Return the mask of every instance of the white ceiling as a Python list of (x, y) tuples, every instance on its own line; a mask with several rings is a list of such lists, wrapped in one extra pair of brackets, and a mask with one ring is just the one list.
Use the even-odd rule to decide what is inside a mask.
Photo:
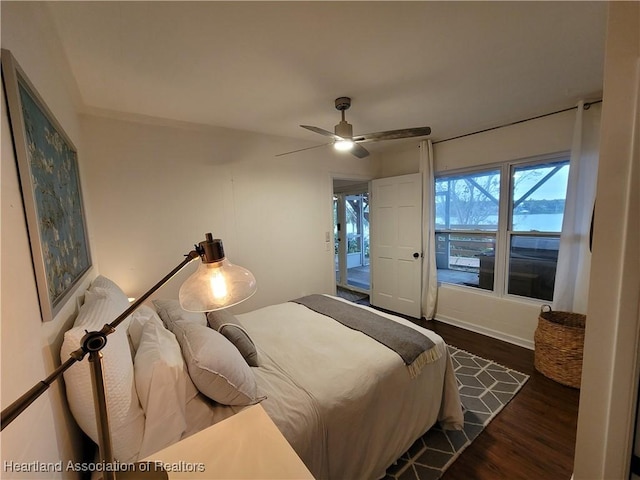
[(431, 139), (440, 140), (574, 106), (580, 98), (599, 99), (602, 91), (606, 2), (367, 2), (49, 2), (49, 7), (86, 111), (107, 110), (292, 137), (321, 142), (325, 139), (298, 126), (308, 123), (331, 131), (341, 116), (334, 106), (335, 97), (350, 96), (354, 102), (347, 114), (356, 134), (427, 125), (432, 128)]

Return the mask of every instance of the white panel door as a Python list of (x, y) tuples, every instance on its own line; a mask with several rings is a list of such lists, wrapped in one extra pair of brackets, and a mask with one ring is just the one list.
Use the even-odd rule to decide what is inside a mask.
[(372, 182), (370, 205), (371, 219), (370, 232), (371, 291), (370, 300), (372, 305), (416, 318), (421, 317), (421, 280), (422, 256), (421, 252), (422, 238), (421, 220), (422, 216), (422, 195), (421, 174), (413, 174), (374, 180)]

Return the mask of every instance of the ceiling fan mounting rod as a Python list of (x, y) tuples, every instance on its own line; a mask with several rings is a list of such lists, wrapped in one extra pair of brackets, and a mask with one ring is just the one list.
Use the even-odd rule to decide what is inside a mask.
[(344, 111), (350, 108), (351, 104), (351, 98), (347, 97), (340, 97), (335, 100), (335, 108), (338, 110), (342, 111), (344, 116)]
[(353, 135), (352, 125), (347, 122), (345, 118), (345, 111), (350, 108), (351, 104), (351, 99), (348, 97), (340, 97), (335, 100), (335, 108), (341, 112), (341, 122), (333, 128), (336, 135), (345, 139), (351, 139)]

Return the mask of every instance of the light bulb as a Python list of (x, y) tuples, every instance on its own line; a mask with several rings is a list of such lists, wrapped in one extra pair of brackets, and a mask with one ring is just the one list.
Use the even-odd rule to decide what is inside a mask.
[(231, 263), (224, 257), (221, 261), (210, 263), (200, 262), (198, 268), (182, 285), (179, 292), (179, 300), (183, 309), (188, 311), (205, 312), (226, 308), (237, 304), (252, 296), (257, 290), (256, 280), (252, 273), (244, 268)]
[(352, 149), (354, 145), (354, 142), (350, 140), (339, 140), (334, 143), (334, 147), (336, 150), (343, 151), (348, 151)]
[(214, 273), (213, 271), (210, 277), (210, 287), (212, 295), (216, 299), (222, 300), (226, 298), (228, 294), (228, 291), (225, 279), (221, 272), (219, 268)]

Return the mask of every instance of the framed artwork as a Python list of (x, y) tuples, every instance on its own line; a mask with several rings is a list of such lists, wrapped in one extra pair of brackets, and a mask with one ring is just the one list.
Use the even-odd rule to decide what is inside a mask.
[(82, 196), (76, 149), (47, 106), (18, 64), (10, 51), (3, 49), (1, 53), (2, 74), (21, 189), (41, 312), (43, 321), (51, 321), (79, 285), (81, 278), (91, 269), (91, 259)]

